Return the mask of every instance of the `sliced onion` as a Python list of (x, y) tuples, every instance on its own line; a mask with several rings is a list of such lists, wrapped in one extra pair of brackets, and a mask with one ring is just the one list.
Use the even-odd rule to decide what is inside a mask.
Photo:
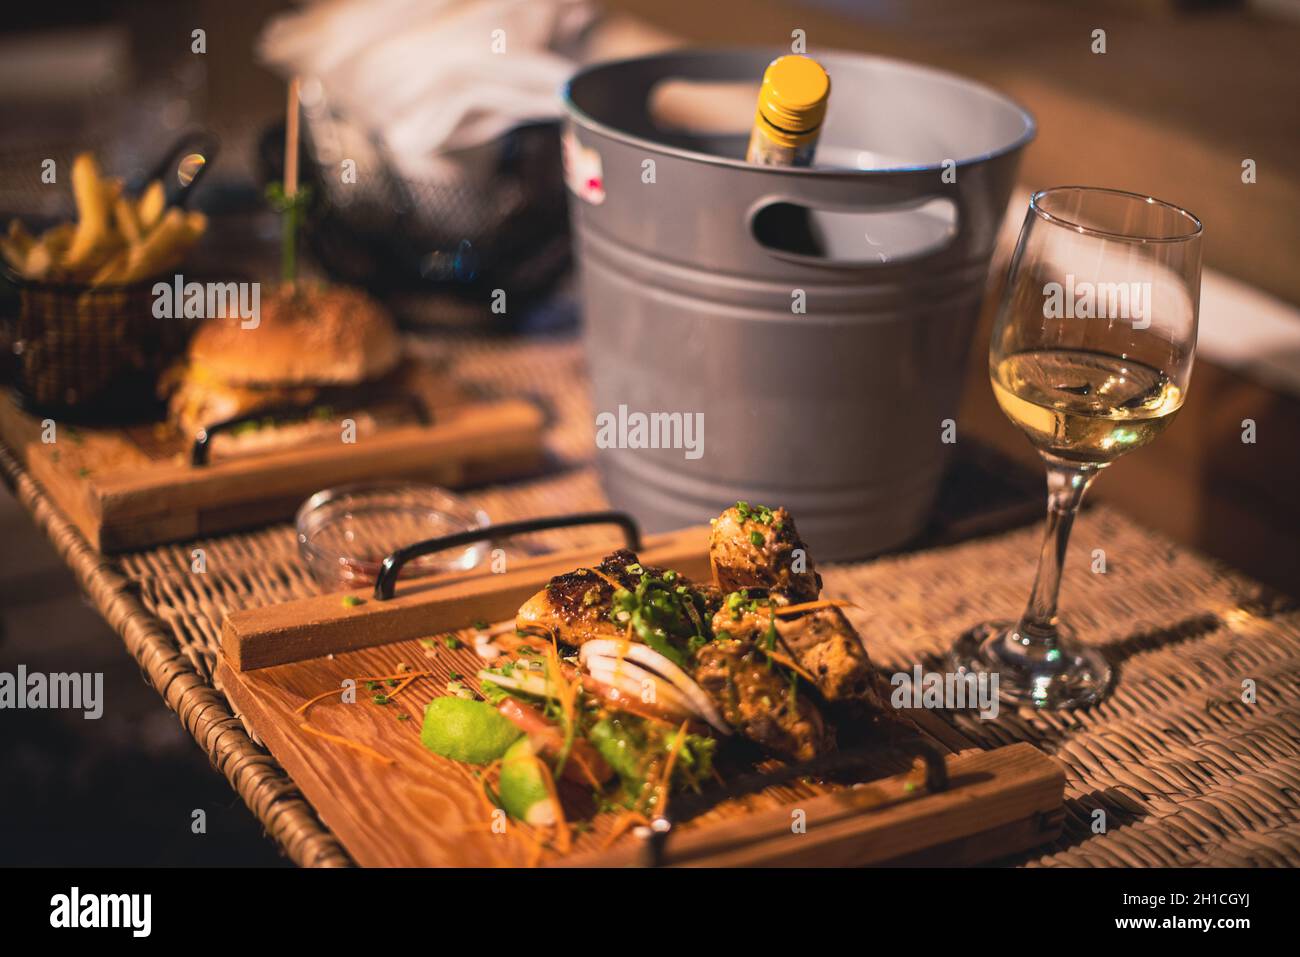
[(655, 701), (642, 703), (659, 705), (682, 716), (702, 717), (688, 699), (664, 678), (626, 659), (622, 660), (600, 656), (589, 656), (586, 663), (589, 674), (595, 677), (605, 674), (613, 674), (630, 679), (630, 682), (619, 682), (618, 688), (641, 699), (648, 681), (654, 686)]
[(477, 633), (474, 638), (474, 646), (476, 654), (481, 658), (488, 661), (494, 660), (504, 653), (500, 646), (495, 643), (490, 635), (482, 633)]
[[(518, 669), (510, 675), (505, 675), (485, 669), (476, 674), (480, 681), (488, 681), (501, 688), (539, 697), (548, 697), (552, 695), (547, 679), (543, 674), (523, 669)], [(518, 677), (521, 671), (524, 677)]]
[[(636, 667), (624, 662), (621, 667), (611, 659), (598, 658), (592, 659), (587, 672), (590, 678), (632, 701), (641, 701), (643, 679), (631, 670)], [(662, 689), (656, 689), (656, 702), (646, 707), (654, 707), (670, 720), (694, 719), (698, 717), (687, 701), (670, 686), (665, 685)], [(655, 680), (655, 676), (641, 670), (644, 679)]]
[(585, 642), (580, 649), (580, 656), (590, 672), (593, 661), (597, 659), (631, 660), (643, 665), (669, 682), (671, 686), (685, 698), (691, 711), (724, 735), (729, 735), (731, 730), (705, 691), (682, 669), (668, 658), (643, 643), (611, 639), (599, 639)]

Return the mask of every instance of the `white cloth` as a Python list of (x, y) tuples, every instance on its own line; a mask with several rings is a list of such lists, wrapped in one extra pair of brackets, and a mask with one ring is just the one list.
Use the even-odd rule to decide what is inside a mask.
[(329, 104), (347, 123), (377, 137), (403, 174), (418, 177), (445, 171), (445, 154), (486, 144), (521, 122), (560, 115), (559, 89), (575, 69), (570, 54), (597, 14), (585, 0), (317, 0), (298, 11), (272, 19), (260, 38), (259, 55), (282, 74), (319, 81)]

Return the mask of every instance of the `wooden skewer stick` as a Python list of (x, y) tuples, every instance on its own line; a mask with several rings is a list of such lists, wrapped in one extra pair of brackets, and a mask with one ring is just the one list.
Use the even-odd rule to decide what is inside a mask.
[(300, 79), (295, 76), (289, 80), (287, 99), (285, 150), (284, 191), (287, 198), (291, 198), (297, 193), (298, 185), (299, 129), (299, 101)]
[[(283, 190), (286, 204), (286, 224), (282, 241), (296, 246), (298, 213), (294, 201), (298, 189), (299, 167), (299, 114), (300, 78), (294, 75), (289, 81), (287, 97)], [(291, 274), (282, 277), (286, 286), (292, 289), (296, 280), (296, 247), (292, 254), (294, 263)]]

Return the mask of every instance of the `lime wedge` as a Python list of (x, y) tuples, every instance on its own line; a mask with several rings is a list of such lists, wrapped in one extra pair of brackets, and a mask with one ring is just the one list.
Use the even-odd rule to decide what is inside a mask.
[(501, 803), (509, 814), (531, 825), (542, 826), (554, 824), (558, 818), (557, 811), (531, 743), (526, 737), (509, 746), (502, 760), (498, 788)]
[(426, 709), (420, 740), (432, 752), (459, 761), (480, 765), (489, 763), (503, 756), (507, 750), (523, 733), (487, 702), (451, 696), (435, 698)]

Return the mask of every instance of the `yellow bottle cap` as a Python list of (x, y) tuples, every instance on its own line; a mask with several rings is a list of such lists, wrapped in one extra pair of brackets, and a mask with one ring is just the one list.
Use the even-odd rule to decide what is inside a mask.
[(830, 78), (822, 66), (809, 57), (800, 55), (785, 55), (773, 60), (766, 68), (759, 97), (759, 112), (765, 120), (779, 130), (795, 133), (807, 132), (819, 126), (824, 118), (830, 89)]

